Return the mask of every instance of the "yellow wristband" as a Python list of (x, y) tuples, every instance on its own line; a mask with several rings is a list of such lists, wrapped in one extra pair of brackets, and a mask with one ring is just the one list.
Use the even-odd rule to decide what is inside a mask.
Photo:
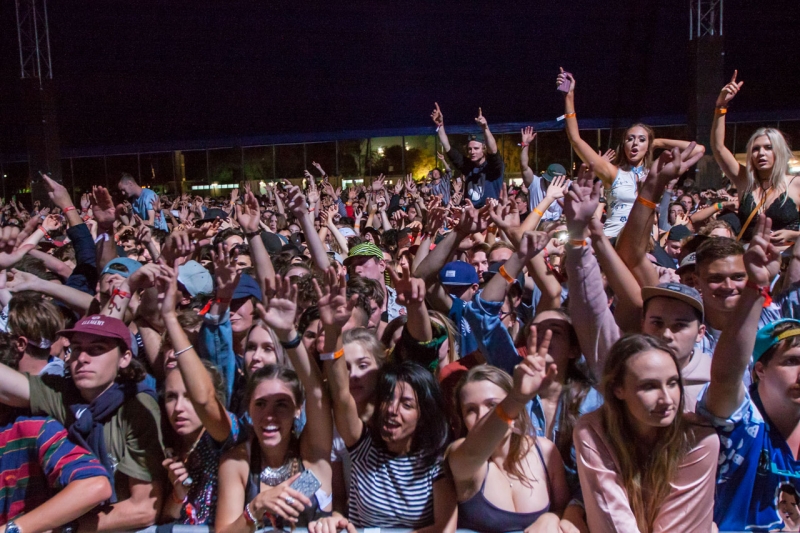
[(544, 213), (540, 210), (538, 208), (534, 208), (534, 213), (535, 213), (541, 217), (545, 216), (544, 215)]

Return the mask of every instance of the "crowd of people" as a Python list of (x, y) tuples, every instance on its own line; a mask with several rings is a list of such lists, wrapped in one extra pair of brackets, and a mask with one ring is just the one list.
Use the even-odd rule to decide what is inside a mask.
[(391, 182), (383, 176), (342, 191), (317, 163), (302, 187), (279, 181), (256, 193), (245, 184), (227, 197), (159, 196), (122, 173), (113, 192), (98, 186), (75, 200), (61, 184), (44, 176), (52, 205), (0, 205), (0, 435), (0, 517), (4, 533), (127, 531), (158, 524), (208, 525), (220, 533), (251, 533), (261, 527), (306, 527), (313, 533), (380, 527), (439, 533), (460, 528), (483, 532), (617, 532), (800, 531), (800, 249), (800, 183), (787, 171), (791, 152), (781, 131), (765, 127), (752, 133), (742, 165), (725, 145), (725, 113), (742, 85), (734, 75), (717, 99), (710, 147), (728, 183), (718, 190), (699, 190), (685, 173), (704, 155), (704, 147), (689, 140), (658, 139), (644, 123), (628, 127), (615, 151), (599, 154), (580, 137), (575, 104), (576, 79), (562, 70), (556, 81), (564, 93), (566, 137), (584, 163), (574, 176), (555, 163), (539, 176), (528, 165), (533, 128), (521, 130), (522, 185), (514, 186), (504, 175), (505, 163), (481, 109), (466, 147), (451, 146), (438, 103), (431, 116), (442, 146), (443, 169)]

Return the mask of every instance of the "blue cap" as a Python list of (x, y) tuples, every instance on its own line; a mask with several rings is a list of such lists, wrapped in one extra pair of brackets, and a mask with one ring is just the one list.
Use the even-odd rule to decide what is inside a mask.
[(101, 276), (105, 274), (118, 274), (125, 278), (127, 278), (141, 267), (142, 263), (126, 257), (120, 257), (112, 260), (107, 263), (101, 272)]
[(258, 301), (262, 301), (262, 292), (260, 287), (256, 281), (249, 274), (241, 274), (239, 282), (231, 299), (237, 299), (246, 298), (251, 296), (256, 298)]
[[(789, 337), (800, 336), (800, 320), (792, 319), (782, 319), (771, 323), (763, 327), (757, 332), (753, 356), (753, 363), (757, 362), (766, 352), (781, 341)], [(781, 330), (777, 334), (776, 330)]]
[(198, 262), (193, 260), (189, 260), (178, 268), (178, 280), (184, 287), (189, 294), (194, 297), (200, 294), (210, 295), (214, 293), (213, 283), (213, 279), (209, 271)]
[(470, 264), (463, 261), (453, 261), (445, 265), (441, 270), (439, 274), (439, 280), (442, 285), (461, 286), (469, 286), (480, 282), (475, 268)]

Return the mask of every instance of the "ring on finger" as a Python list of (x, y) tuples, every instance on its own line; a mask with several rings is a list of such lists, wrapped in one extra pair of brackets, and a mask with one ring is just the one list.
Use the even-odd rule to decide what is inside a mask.
[(289, 505), (293, 505), (295, 501), (295, 500), (292, 496), (288, 496), (285, 498), (285, 502)]

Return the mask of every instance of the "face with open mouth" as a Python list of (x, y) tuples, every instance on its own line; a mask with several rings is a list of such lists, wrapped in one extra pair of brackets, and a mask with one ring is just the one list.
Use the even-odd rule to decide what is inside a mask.
[(629, 129), (624, 140), (624, 148), (627, 159), (630, 164), (637, 167), (642, 161), (647, 153), (649, 148), (649, 139), (648, 132), (642, 127), (637, 126)]
[(380, 427), (380, 434), (389, 449), (396, 453), (407, 453), (410, 449), (420, 416), (416, 394), (410, 384), (401, 381), (396, 384), (392, 397), (381, 406)]
[(265, 447), (273, 447), (289, 440), (293, 429), (294, 420), (300, 413), (300, 407), (296, 404), (293, 392), (290, 385), (279, 379), (267, 379), (257, 385), (250, 398), (249, 409), (255, 435)]
[(775, 155), (771, 141), (767, 135), (761, 135), (754, 140), (751, 149), (751, 159), (753, 167), (761, 171), (769, 171), (774, 167), (775, 161)]

